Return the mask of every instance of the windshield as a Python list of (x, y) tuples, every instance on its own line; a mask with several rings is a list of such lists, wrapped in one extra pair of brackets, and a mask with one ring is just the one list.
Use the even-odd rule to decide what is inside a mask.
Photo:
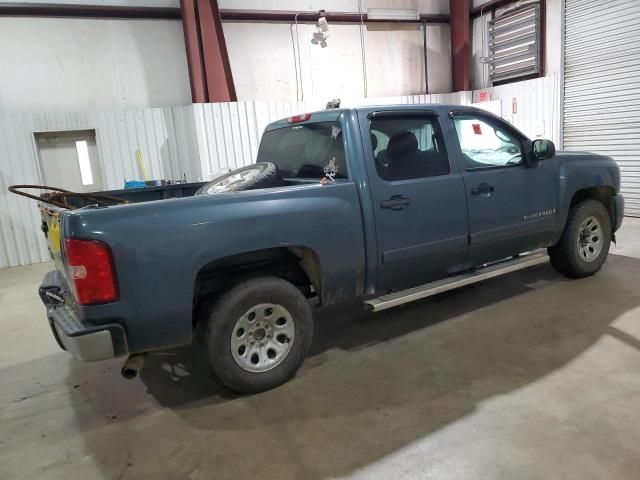
[(326, 169), (336, 169), (334, 179), (348, 178), (342, 129), (339, 122), (320, 122), (296, 125), (266, 132), (263, 136), (259, 148), (257, 162), (273, 162), (278, 168), (284, 178), (320, 179), (325, 176)]

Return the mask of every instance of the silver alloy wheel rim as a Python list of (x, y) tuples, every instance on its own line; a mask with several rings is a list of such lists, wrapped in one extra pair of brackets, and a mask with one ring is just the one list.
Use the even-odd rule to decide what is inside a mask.
[(289, 355), (295, 339), (295, 324), (292, 316), (286, 308), (279, 304), (263, 303), (255, 305), (245, 312), (236, 322), (232, 331), (230, 340), (232, 356), (237, 364), (245, 371), (256, 373), (263, 373), (276, 367)]
[(261, 169), (257, 168), (253, 168), (251, 169), (247, 169), (237, 173), (231, 174), (223, 178), (221, 181), (214, 184), (207, 188), (206, 193), (209, 194), (214, 194), (229, 191), (229, 189), (239, 184), (245, 183), (256, 178), (261, 173)]
[(599, 221), (593, 216), (588, 216), (583, 222), (579, 230), (578, 246), (578, 252), (581, 259), (587, 262), (591, 262), (598, 258), (603, 246), (602, 229)]

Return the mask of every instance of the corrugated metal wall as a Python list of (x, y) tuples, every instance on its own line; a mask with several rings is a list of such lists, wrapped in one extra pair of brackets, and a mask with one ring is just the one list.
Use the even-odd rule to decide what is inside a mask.
[(640, 121), (637, 114), (640, 109), (640, 27), (640, 0), (616, 0), (605, 7), (599, 2), (580, 0), (567, 0), (565, 4), (565, 36), (564, 117), (564, 146), (570, 150), (585, 150), (613, 157), (618, 162), (621, 172), (621, 190), (625, 197), (625, 214), (640, 217)]
[[(203, 179), (207, 179), (218, 172), (250, 164), (255, 161), (260, 138), (266, 125), (272, 121), (305, 112), (323, 109), (325, 103), (311, 102), (256, 102), (220, 103), (216, 104), (194, 104), (194, 112)], [(471, 92), (458, 92), (447, 94), (421, 95), (342, 100), (341, 106), (348, 107), (359, 105), (416, 104), (435, 103), (469, 104), (471, 100)]]
[(298, 102), (237, 102), (235, 103), (200, 104), (193, 105), (202, 175), (205, 180), (218, 172), (224, 171), (253, 163), (257, 155), (257, 150), (262, 132), (267, 124), (272, 121), (310, 110), (315, 110), (322, 107), (310, 108), (309, 104)]
[(104, 182), (107, 189), (121, 188), (125, 179), (141, 179), (135, 159), (135, 150), (140, 148), (150, 178), (181, 178), (185, 173), (189, 179), (197, 179), (201, 176), (196, 143), (195, 125), (192, 107), (188, 107), (52, 114), (0, 114), (0, 267), (23, 265), (48, 260), (48, 254), (44, 240), (39, 228), (39, 213), (33, 201), (27, 200), (7, 192), (7, 187), (12, 184), (42, 184), (33, 132), (85, 129), (95, 129)]
[[(561, 89), (559, 76), (554, 75), (545, 77), (474, 91), (474, 101), (479, 101), (479, 92), (489, 90), (491, 101), (500, 100), (501, 104), (502, 117), (507, 120), (531, 138), (544, 138), (552, 140), (559, 149), (561, 140), (560, 107)], [(515, 100), (515, 114), (514, 111), (514, 98)]]

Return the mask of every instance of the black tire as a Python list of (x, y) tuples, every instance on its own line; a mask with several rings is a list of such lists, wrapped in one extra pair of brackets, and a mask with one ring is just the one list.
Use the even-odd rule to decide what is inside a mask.
[[(574, 206), (570, 211), (564, 230), (558, 243), (548, 249), (552, 266), (559, 272), (570, 278), (582, 278), (595, 274), (603, 265), (608, 254), (612, 234), (610, 217), (607, 210), (601, 202), (594, 200), (586, 200)], [(596, 235), (602, 243), (597, 255), (588, 261), (578, 245), (581, 237), (581, 229), (590, 218), (595, 218), (599, 224), (601, 235)]]
[[(284, 383), (293, 377), (305, 359), (311, 345), (313, 330), (313, 320), (310, 306), (305, 298), (295, 286), (285, 280), (274, 277), (260, 277), (241, 282), (225, 293), (209, 308), (206, 319), (207, 325), (205, 338), (210, 362), (215, 373), (224, 384), (231, 389), (241, 393), (256, 393), (271, 389)], [(246, 314), (260, 304), (275, 304), (285, 308), (293, 320), (295, 332), (288, 351), (279, 364), (266, 371), (260, 372), (247, 371), (236, 360), (232, 352), (232, 335), (236, 334), (237, 322), (242, 318), (249, 318)]]
[[(209, 195), (262, 188), (268, 188), (282, 185), (283, 182), (276, 165), (269, 162), (261, 162), (237, 169), (217, 177), (201, 187), (196, 191), (195, 195)], [(252, 171), (253, 170), (258, 170), (257, 175), (246, 179), (241, 179), (228, 183), (230, 178), (244, 172)]]

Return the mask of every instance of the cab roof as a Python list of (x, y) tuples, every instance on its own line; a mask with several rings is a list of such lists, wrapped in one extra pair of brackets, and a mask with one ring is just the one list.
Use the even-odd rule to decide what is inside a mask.
[(291, 121), (295, 117), (304, 117), (305, 113), (298, 114), (291, 117), (283, 118), (270, 123), (266, 127), (265, 131), (269, 131), (275, 129), (291, 125), (295, 123), (318, 122), (324, 122), (337, 121), (344, 114), (352, 112), (369, 114), (369, 113), (381, 111), (405, 111), (426, 110), (435, 112), (440, 115), (447, 114), (452, 111), (460, 111), (472, 113), (476, 112), (485, 114), (494, 115), (484, 110), (470, 106), (454, 104), (388, 104), (382, 105), (361, 106), (352, 108), (346, 108), (328, 109), (309, 112), (311, 116), (308, 120)]

